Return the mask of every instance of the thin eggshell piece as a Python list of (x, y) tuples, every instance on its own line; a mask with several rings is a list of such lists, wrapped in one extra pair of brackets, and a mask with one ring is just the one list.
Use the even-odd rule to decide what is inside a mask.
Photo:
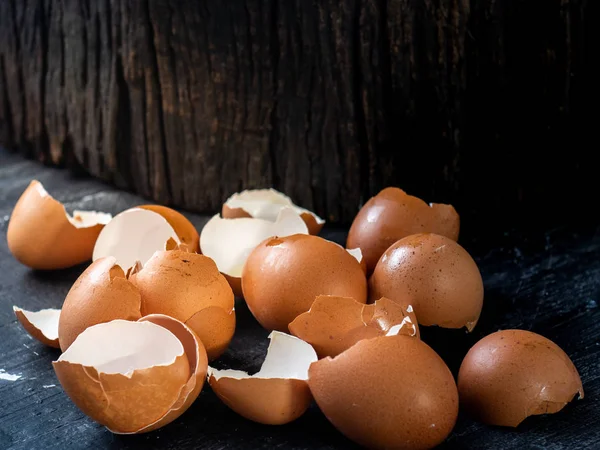
[(159, 205), (147, 204), (138, 206), (138, 208), (152, 211), (162, 216), (171, 226), (176, 233), (182, 244), (187, 246), (191, 252), (199, 252), (199, 234), (193, 224), (182, 214), (171, 208)]
[(60, 348), (58, 333), (58, 326), (61, 309), (45, 309), (35, 312), (29, 311), (13, 306), (13, 310), (17, 318), (23, 327), (29, 334), (40, 342), (48, 346), (55, 348)]

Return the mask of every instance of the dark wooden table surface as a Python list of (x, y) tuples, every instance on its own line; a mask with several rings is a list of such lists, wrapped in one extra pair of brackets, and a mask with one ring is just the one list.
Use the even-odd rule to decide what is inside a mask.
[[(238, 416), (219, 401), (207, 385), (194, 405), (177, 421), (153, 433), (136, 436), (115, 436), (83, 415), (64, 394), (50, 364), (60, 354), (31, 339), (18, 324), (12, 311), (12, 304), (31, 310), (60, 306), (68, 290), (85, 265), (57, 272), (34, 272), (18, 264), (9, 253), (5, 236), (12, 207), (31, 179), (39, 179), (53, 196), (65, 203), (68, 209), (95, 209), (116, 213), (145, 200), (90, 179), (75, 178), (63, 171), (43, 167), (0, 150), (0, 371), (0, 437), (0, 449), (97, 448), (237, 449), (242, 448), (329, 449), (354, 447), (333, 428), (314, 405), (300, 419), (289, 425), (272, 427), (255, 424)], [(476, 257), (485, 282), (485, 304), (480, 322), (472, 334), (431, 328), (423, 331), (423, 338), (441, 354), (455, 374), (467, 349), (483, 336), (499, 329), (522, 328), (537, 332), (553, 340), (570, 355), (581, 374), (586, 398), (570, 404), (560, 413), (550, 416), (530, 418), (516, 430), (485, 426), (474, 422), (461, 414), (454, 432), (442, 447), (449, 448), (547, 449), (578, 448), (600, 448), (600, 238), (600, 227), (590, 219), (590, 223), (566, 225), (543, 230), (508, 229), (503, 233), (488, 235), (484, 226), (475, 234), (461, 236), (461, 243)], [(234, 339), (228, 351), (215, 365), (250, 370), (258, 369), (267, 347), (267, 332), (258, 326), (242, 302), (237, 300), (238, 325)], [(343, 243), (346, 231), (326, 227), (324, 237)], [(208, 218), (187, 213), (199, 230)], [(6, 380), (8, 374), (19, 375), (17, 381)]]

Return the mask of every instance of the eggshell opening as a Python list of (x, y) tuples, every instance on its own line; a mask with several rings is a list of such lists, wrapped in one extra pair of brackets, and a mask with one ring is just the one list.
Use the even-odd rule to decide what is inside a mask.
[(33, 337), (42, 343), (51, 347), (59, 348), (58, 327), (61, 310), (57, 309), (44, 309), (36, 312), (28, 311), (13, 305), (13, 310), (17, 318), (25, 330)]
[(149, 204), (138, 206), (138, 208), (150, 210), (159, 214), (168, 222), (177, 234), (182, 244), (188, 247), (191, 252), (199, 252), (199, 234), (194, 226), (184, 215), (173, 209), (165, 206)]
[(112, 219), (112, 215), (107, 213), (92, 211), (86, 211), (74, 210), (72, 216), (67, 213), (67, 218), (72, 225), (76, 228), (85, 228), (92, 227), (99, 224), (105, 225), (109, 223)]

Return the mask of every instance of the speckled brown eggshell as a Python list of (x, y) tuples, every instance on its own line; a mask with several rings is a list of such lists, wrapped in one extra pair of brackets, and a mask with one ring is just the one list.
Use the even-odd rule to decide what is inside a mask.
[(480, 272), (475, 262), (465, 249), (454, 241), (446, 237), (430, 233), (425, 233), (406, 237), (393, 244), (382, 256), (369, 281), (371, 301), (385, 296), (405, 306), (412, 305), (420, 325), (428, 326), (435, 325), (446, 328), (459, 328), (466, 327), (469, 331), (473, 329), (479, 318), (482, 309), (484, 289)]
[(484, 337), (469, 350), (460, 367), (458, 378), (458, 386), (462, 408), (479, 421), (494, 425), (516, 427), (527, 417), (533, 415), (556, 413), (577, 396), (583, 399), (584, 393), (582, 383), (577, 370), (568, 355), (552, 341), (538, 334), (523, 330), (511, 329), (496, 332)]
[(458, 411), (458, 393), (452, 374), (442, 359), (425, 342), (408, 336), (398, 335), (362, 340), (335, 358), (325, 358), (311, 364), (309, 371), (309, 386), (318, 406), (337, 429), (350, 439), (367, 448), (376, 449), (422, 449), (431, 448), (441, 443), (451, 432), (456, 422)]
[(242, 275), (242, 287), (244, 296), (251, 312), (263, 327), (270, 330), (288, 331), (288, 325), (300, 314), (309, 310), (317, 295), (334, 295), (353, 298), (361, 303), (366, 303), (367, 285), (365, 275), (358, 261), (341, 246), (316, 236), (299, 234), (280, 238), (269, 238), (254, 249), (247, 259)]
[(369, 275), (373, 271), (381, 255), (393, 244), (400, 239), (412, 234), (428, 232), (443, 235), (453, 240), (458, 240), (460, 225), (459, 215), (451, 205), (433, 203), (429, 205), (419, 198), (406, 194), (403, 190), (393, 187), (387, 187), (366, 202), (355, 218), (349, 231), (346, 248), (361, 248), (366, 262)]

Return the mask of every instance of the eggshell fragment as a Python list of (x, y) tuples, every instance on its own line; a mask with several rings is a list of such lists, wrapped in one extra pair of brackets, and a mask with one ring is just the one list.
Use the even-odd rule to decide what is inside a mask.
[(7, 240), (9, 249), (17, 260), (30, 268), (43, 270), (60, 269), (70, 267), (91, 259), (94, 246), (97, 239), (105, 224), (111, 220), (111, 215), (92, 211), (75, 211), (72, 217), (66, 211), (64, 205), (50, 196), (39, 181), (33, 180), (20, 197), (11, 215), (7, 232)]
[(247, 305), (254, 316), (264, 328), (271, 330), (288, 331), (288, 325), (300, 314), (309, 310), (316, 297), (320, 295), (331, 295), (351, 297), (361, 303), (366, 303), (367, 287), (365, 275), (358, 261), (341, 246), (316, 236), (297, 234), (291, 236), (267, 239), (255, 248), (247, 259), (242, 275), (242, 288)]
[(224, 204), (222, 210), (222, 216), (225, 218), (234, 218), (251, 217), (271, 221), (275, 221), (282, 209), (288, 207), (293, 209), (303, 219), (307, 226), (310, 234), (317, 235), (321, 230), (325, 221), (314, 213), (295, 205), (289, 197), (273, 189), (259, 189), (255, 190), (246, 190), (231, 196)]
[(212, 217), (202, 230), (200, 241), (203, 254), (213, 259), (221, 272), (225, 275), (236, 295), (241, 297), (242, 293), (240, 279), (243, 267), (251, 251), (264, 240), (273, 236), (286, 236), (294, 234), (309, 234), (305, 223), (292, 208), (284, 207), (279, 212), (274, 221), (254, 218), (239, 218), (233, 219), (221, 218), (218, 214)]
[(224, 403), (237, 413), (250, 420), (264, 424), (277, 425), (288, 423), (300, 417), (306, 410), (312, 401), (312, 397), (306, 381), (308, 377), (308, 366), (318, 358), (313, 348), (305, 342), (292, 336), (274, 331), (269, 335), (270, 343), (265, 360), (259, 372), (253, 375), (237, 370), (219, 370), (209, 367), (209, 383), (216, 394)]
[(407, 236), (394, 244), (384, 253), (377, 265), (369, 281), (370, 299), (374, 300), (383, 296), (391, 299), (405, 306), (412, 305), (420, 325), (435, 325), (446, 328), (459, 328), (466, 327), (469, 332), (474, 328), (479, 318), (483, 303), (484, 288), (480, 272), (475, 262), (465, 249), (454, 241), (446, 237), (429, 233)]
[(566, 353), (552, 341), (535, 333), (523, 330), (512, 329), (495, 332), (483, 338), (470, 349), (459, 368), (458, 385), (462, 408), (478, 420), (488, 424), (511, 427), (516, 427), (526, 418), (532, 415), (549, 414), (558, 412), (578, 395), (582, 399), (584, 395), (582, 383), (576, 368)]
[(107, 257), (96, 260), (77, 279), (65, 298), (60, 316), (58, 331), (61, 350), (66, 351), (79, 334), (83, 332), (87, 327), (117, 319), (136, 320), (141, 317), (141, 297), (136, 287), (126, 279), (122, 268), (117, 265), (115, 257)]
[(13, 310), (17, 318), (23, 327), (29, 334), (40, 342), (50, 347), (59, 348), (58, 326), (61, 309), (44, 309), (34, 312), (28, 311), (13, 305)]
[(162, 216), (171, 226), (179, 238), (181, 244), (187, 246), (191, 252), (199, 252), (199, 235), (193, 224), (182, 214), (171, 208), (159, 205), (149, 204), (138, 206), (138, 208), (152, 211)]
[(141, 311), (143, 316), (151, 314), (163, 314), (173, 317), (189, 326), (200, 338), (206, 349), (209, 360), (215, 359), (228, 347), (235, 329), (234, 295), (226, 280), (219, 272), (213, 260), (203, 255), (176, 250), (156, 252), (141, 270), (129, 278), (141, 294)]
[(355, 218), (350, 228), (347, 240), (347, 248), (361, 248), (364, 256), (369, 274), (373, 271), (381, 255), (393, 244), (400, 239), (413, 234), (428, 232), (439, 234), (456, 241), (459, 235), (460, 221), (458, 214), (451, 205), (431, 203), (429, 205), (419, 198), (406, 194), (403, 190), (393, 187), (389, 187), (384, 189), (365, 203)]
[(394, 334), (402, 334), (419, 337), (419, 331), (416, 318), (411, 306), (405, 308), (386, 298), (381, 298), (373, 304), (367, 305), (360, 303), (349, 297), (329, 296), (318, 296), (312, 305), (310, 310), (296, 317), (289, 325), (289, 332), (312, 345), (320, 358), (328, 356), (334, 357), (361, 340), (385, 335), (390, 331)]
[(363, 256), (360, 248), (355, 248), (357, 249), (347, 249), (348, 253), (350, 254), (358, 261), (362, 268), (364, 273), (367, 274), (367, 270), (366, 261)]
[(442, 442), (451, 432), (456, 422), (458, 411), (458, 393), (452, 374), (442, 359), (426, 344), (419, 339), (403, 335), (395, 335), (362, 340), (334, 358), (324, 358), (310, 365), (308, 383), (316, 403), (331, 423), (347, 437), (365, 447), (375, 449), (424, 449), (434, 447)]

